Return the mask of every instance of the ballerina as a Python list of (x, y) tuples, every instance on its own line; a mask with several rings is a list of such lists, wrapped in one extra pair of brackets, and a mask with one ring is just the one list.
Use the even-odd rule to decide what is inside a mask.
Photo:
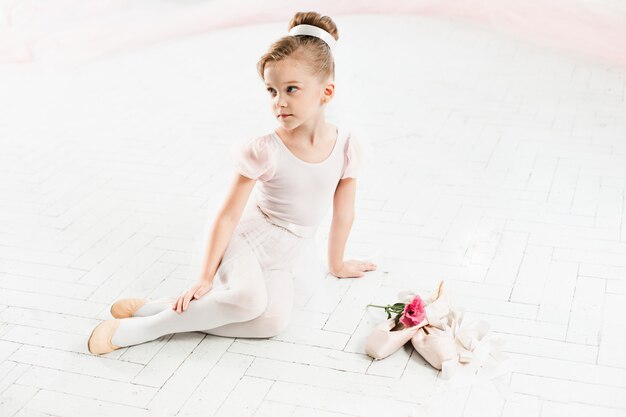
[[(155, 300), (132, 298), (119, 300), (110, 307), (115, 319), (104, 321), (94, 328), (87, 342), (90, 353), (104, 354), (119, 348), (147, 342), (171, 333), (198, 331), (219, 336), (265, 338), (280, 334), (289, 325), (294, 297), (294, 266), (305, 256), (312, 256), (305, 250), (327, 210), (332, 206), (333, 212), (328, 251), (328, 271), (338, 278), (363, 277), (365, 272), (375, 270), (377, 265), (366, 260), (344, 259), (344, 249), (354, 218), (356, 179), (365, 165), (367, 150), (366, 143), (344, 126), (335, 126), (325, 121), (324, 109), (334, 96), (335, 65), (332, 52), (338, 37), (337, 27), (330, 17), (313, 12), (297, 12), (289, 23), (290, 33), (276, 41), (258, 62), (257, 68), (271, 99), (271, 109), (279, 124), (277, 130), (247, 140), (235, 153), (236, 178), (214, 222), (199, 280), (180, 296)], [(253, 204), (248, 204), (250, 194), (258, 183)]]

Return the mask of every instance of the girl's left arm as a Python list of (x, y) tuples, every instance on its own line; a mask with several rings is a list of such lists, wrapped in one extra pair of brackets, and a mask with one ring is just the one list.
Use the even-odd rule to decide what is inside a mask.
[(365, 261), (351, 260), (343, 261), (345, 247), (354, 219), (354, 210), (356, 190), (356, 179), (349, 177), (340, 180), (334, 194), (333, 205), (333, 214), (329, 238), (328, 257), (329, 269), (332, 274), (340, 278), (347, 277), (362, 277), (364, 271), (372, 270), (376, 268), (375, 264)]

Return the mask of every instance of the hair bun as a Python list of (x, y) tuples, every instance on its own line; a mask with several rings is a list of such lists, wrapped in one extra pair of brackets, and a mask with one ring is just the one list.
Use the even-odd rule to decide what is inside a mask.
[[(293, 36), (288, 34), (275, 41), (257, 63), (257, 72), (263, 80), (266, 66), (286, 59), (299, 52), (295, 58), (303, 60), (308, 71), (317, 76), (320, 80), (335, 79), (335, 64), (331, 45), (338, 41), (338, 33), (337, 26), (329, 16), (323, 16), (316, 12), (310, 12), (296, 12), (289, 24), (288, 32), (298, 25), (310, 25), (327, 32), (334, 41), (316, 36)], [(328, 34), (323, 36), (328, 38)]]

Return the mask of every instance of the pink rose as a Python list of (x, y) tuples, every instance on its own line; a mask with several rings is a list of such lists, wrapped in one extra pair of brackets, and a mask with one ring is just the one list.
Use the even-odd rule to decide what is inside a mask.
[(423, 302), (420, 296), (416, 295), (410, 303), (406, 305), (400, 321), (405, 327), (409, 327), (414, 326), (422, 322), (425, 317), (425, 311)]

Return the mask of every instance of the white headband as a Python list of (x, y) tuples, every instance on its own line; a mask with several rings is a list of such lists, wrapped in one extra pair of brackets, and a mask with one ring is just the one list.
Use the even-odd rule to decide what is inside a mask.
[(336, 43), (335, 38), (328, 32), (323, 29), (316, 26), (305, 24), (301, 24), (293, 27), (289, 32), (289, 36), (303, 35), (307, 35), (317, 37), (321, 39), (326, 42), (332, 51), (334, 50)]

